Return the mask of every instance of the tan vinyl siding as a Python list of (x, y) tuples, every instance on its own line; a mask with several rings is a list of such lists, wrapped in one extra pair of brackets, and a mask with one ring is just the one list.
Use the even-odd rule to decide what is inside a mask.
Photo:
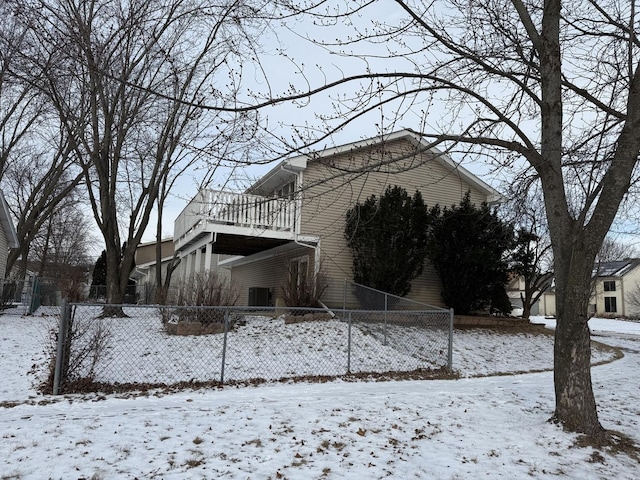
[(314, 249), (303, 247), (297, 247), (276, 254), (266, 259), (235, 267), (232, 270), (232, 282), (239, 286), (241, 294), (238, 303), (240, 305), (248, 305), (248, 296), (249, 288), (256, 287), (271, 288), (273, 292), (274, 302), (278, 299), (282, 297), (281, 287), (285, 284), (289, 274), (288, 267), (289, 263), (292, 259), (304, 256), (308, 256), (309, 260), (309, 271), (312, 272), (314, 267)]
[[(135, 259), (136, 265), (141, 265), (157, 261), (156, 260), (156, 242), (140, 245), (136, 248)], [(172, 240), (163, 240), (161, 244), (161, 258), (164, 258), (172, 256), (174, 252), (174, 245)]]
[[(303, 206), (301, 216), (301, 235), (321, 236), (320, 264), (330, 284), (322, 300), (331, 307), (342, 306), (344, 279), (352, 279), (352, 258), (344, 236), (345, 215), (348, 209), (372, 195), (380, 196), (388, 185), (398, 185), (406, 189), (411, 196), (418, 189), (428, 207), (438, 204), (448, 206), (459, 203), (469, 189), (473, 203), (485, 202), (486, 198), (479, 188), (465, 182), (455, 171), (450, 170), (434, 159), (430, 153), (416, 153), (414, 144), (405, 139), (385, 144), (383, 149), (380, 144), (370, 149), (344, 153), (332, 157), (310, 162), (303, 175)], [(431, 267), (425, 266), (424, 273), (412, 282), (412, 289), (407, 298), (442, 306), (440, 281)], [(404, 160), (390, 161), (403, 156)]]

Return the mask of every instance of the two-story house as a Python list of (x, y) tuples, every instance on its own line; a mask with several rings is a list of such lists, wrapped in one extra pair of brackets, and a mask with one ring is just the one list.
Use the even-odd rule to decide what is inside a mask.
[(626, 259), (621, 261), (601, 262), (594, 271), (594, 292), (591, 302), (591, 311), (594, 315), (607, 317), (618, 316), (640, 316), (640, 259)]
[[(177, 276), (185, 278), (194, 273), (220, 268), (229, 269), (232, 281), (241, 286), (240, 304), (281, 304), (281, 288), (291, 275), (321, 274), (327, 286), (321, 299), (327, 306), (335, 307), (343, 305), (345, 279), (352, 279), (352, 255), (344, 237), (345, 217), (347, 210), (374, 194), (379, 197), (389, 185), (400, 185), (411, 195), (417, 190), (421, 192), (427, 206), (458, 204), (469, 190), (473, 203), (496, 202), (500, 197), (497, 191), (456, 163), (446, 154), (429, 146), (429, 142), (419, 134), (408, 130), (285, 159), (242, 194), (208, 190), (200, 191), (176, 219), (174, 233), (175, 248), (182, 261)], [(435, 305), (442, 305), (440, 282), (433, 268), (427, 265), (423, 273), (413, 281), (408, 298)]]

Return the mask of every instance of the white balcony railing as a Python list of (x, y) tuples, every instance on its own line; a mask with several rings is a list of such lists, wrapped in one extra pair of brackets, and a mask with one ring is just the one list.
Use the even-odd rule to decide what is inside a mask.
[(174, 239), (179, 242), (193, 230), (204, 225), (213, 224), (242, 227), (256, 230), (256, 234), (272, 230), (294, 232), (296, 225), (296, 201), (282, 198), (269, 198), (260, 196), (216, 191), (207, 189), (200, 191), (181, 213), (175, 221), (174, 230)]

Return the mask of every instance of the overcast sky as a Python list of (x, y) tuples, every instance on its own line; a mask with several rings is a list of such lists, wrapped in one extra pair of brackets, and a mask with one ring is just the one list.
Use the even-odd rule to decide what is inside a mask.
[[(352, 56), (332, 54), (327, 49), (306, 40), (305, 37), (332, 42), (336, 39), (344, 39), (355, 32), (354, 28), (342, 26), (318, 27), (308, 20), (289, 21), (286, 27), (274, 25), (272, 31), (266, 31), (260, 41), (264, 50), (259, 66), (243, 65), (244, 91), (271, 92), (274, 97), (287, 94), (291, 84), (300, 90), (315, 88), (351, 75), (364, 74), (368, 68), (378, 71), (410, 71), (412, 67), (400, 57), (396, 61), (368, 59), (368, 63)], [(339, 96), (352, 95), (358, 85), (349, 84), (301, 101), (283, 103), (263, 109), (261, 113), (265, 128), (276, 135), (290, 139), (293, 135), (293, 127), (306, 127), (309, 135), (318, 136), (324, 125), (318, 116), (334, 114), (334, 99)], [(380, 130), (393, 131), (406, 128), (424, 131), (429, 130), (429, 123), (424, 124), (424, 104), (407, 111), (406, 106), (396, 103), (351, 122), (341, 131), (318, 144), (314, 150), (353, 142), (379, 134)], [(182, 179), (173, 192), (173, 197), (165, 208), (164, 237), (170, 237), (173, 232), (173, 222), (196, 192), (197, 179), (187, 175)], [(375, 19), (371, 16), (391, 22), (403, 15), (392, 1), (380, 1), (375, 10), (367, 9), (369, 17), (364, 16), (359, 19), (359, 27), (364, 28)], [(500, 188), (501, 178), (492, 178), (486, 175), (488, 168), (484, 164), (464, 162), (465, 167), (496, 188)], [(361, 53), (383, 57), (387, 54), (385, 45), (368, 43), (349, 48)], [(239, 169), (249, 178), (259, 177), (275, 165), (276, 161), (271, 164)], [(155, 219), (152, 220), (143, 241), (155, 241)], [(226, 183), (229, 171), (224, 169), (217, 177), (212, 188)], [(428, 118), (436, 121), (443, 117), (437, 106), (430, 106)], [(279, 52), (280, 48), (285, 48), (288, 59)], [(464, 159), (453, 156), (457, 162)], [(263, 76), (268, 77), (268, 83), (264, 81)], [(251, 101), (247, 96), (243, 101)]]
[[(289, 21), (286, 26), (273, 25), (273, 30), (266, 30), (259, 42), (263, 49), (259, 65), (243, 64), (244, 91), (271, 92), (272, 97), (285, 96), (292, 86), (302, 91), (315, 88), (351, 75), (363, 74), (369, 69), (379, 72), (411, 71), (414, 67), (401, 56), (389, 61), (386, 43), (363, 43), (342, 48), (357, 56), (335, 54), (305, 38), (329, 42), (355, 35), (356, 28), (364, 29), (375, 21), (383, 20), (390, 24), (397, 23), (404, 14), (392, 0), (381, 0), (372, 8), (365, 9), (355, 26), (336, 25), (319, 27), (308, 19)], [(379, 134), (381, 130), (390, 131), (409, 128), (428, 133), (443, 130), (440, 122), (451, 120), (452, 109), (442, 103), (416, 104), (407, 110), (407, 105), (395, 102), (350, 123), (332, 137), (317, 144), (315, 150), (353, 142)], [(263, 109), (260, 113), (266, 130), (277, 136), (291, 139), (295, 126), (311, 136), (320, 136), (324, 125), (318, 116), (334, 114), (335, 98), (354, 94), (358, 86), (354, 83), (340, 86), (326, 93), (296, 102), (286, 102)], [(165, 207), (163, 237), (171, 237), (173, 233), (173, 222), (197, 190), (197, 180), (187, 174), (174, 189), (172, 198)], [(496, 189), (502, 192), (511, 181), (512, 172), (506, 169), (496, 170), (475, 158), (453, 153), (453, 159)], [(276, 164), (275, 160), (272, 164), (240, 169), (234, 173), (241, 177), (256, 178), (264, 174)], [(211, 187), (227, 184), (230, 171), (222, 169)], [(155, 218), (152, 219), (143, 241), (155, 241)], [(630, 232), (633, 228), (628, 223), (613, 228)], [(627, 236), (622, 241), (629, 243), (638, 240)], [(367, 61), (356, 57), (361, 53), (368, 55)], [(283, 48), (288, 58), (279, 52)], [(248, 96), (241, 101), (251, 102)], [(279, 152), (287, 150), (280, 146)]]

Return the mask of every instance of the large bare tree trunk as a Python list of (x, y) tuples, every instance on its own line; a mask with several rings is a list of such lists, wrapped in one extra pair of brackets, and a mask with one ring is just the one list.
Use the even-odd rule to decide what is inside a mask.
[(119, 260), (122, 253), (119, 245), (115, 242), (109, 242), (106, 247), (107, 254), (106, 256), (107, 262), (106, 269), (107, 273), (106, 278), (106, 298), (107, 304), (104, 308), (101, 317), (121, 317), (125, 316), (121, 306), (124, 300), (125, 291), (122, 285), (121, 278), (121, 264)]
[(591, 435), (597, 435), (604, 431), (598, 419), (597, 409), (591, 381), (591, 357), (590, 334), (588, 323), (588, 304), (590, 296), (590, 279), (593, 262), (575, 250), (564, 252), (559, 250), (556, 254), (556, 275), (563, 280), (558, 282), (556, 311), (557, 317), (554, 350), (554, 380), (556, 400), (556, 408), (553, 418), (566, 429)]

